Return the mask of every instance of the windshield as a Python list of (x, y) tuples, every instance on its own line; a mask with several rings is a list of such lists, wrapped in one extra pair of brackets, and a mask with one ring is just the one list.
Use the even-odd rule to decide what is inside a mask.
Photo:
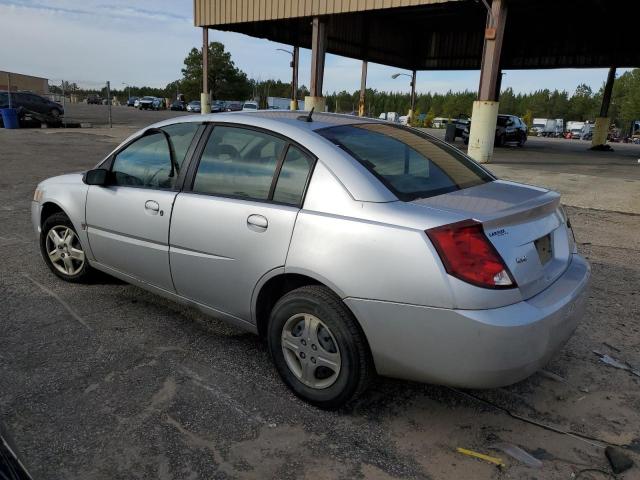
[(490, 174), (462, 154), (458, 150), (417, 131), (403, 127), (378, 123), (328, 127), (317, 132), (346, 151), (370, 171), (401, 200), (407, 201), (434, 196), (482, 184), (494, 180)]
[(148, 96), (144, 96), (142, 100), (154, 100), (155, 97)]
[(253, 104), (252, 104), (246, 103), (248, 104), (244, 104), (244, 108), (247, 109), (257, 109), (257, 105)]

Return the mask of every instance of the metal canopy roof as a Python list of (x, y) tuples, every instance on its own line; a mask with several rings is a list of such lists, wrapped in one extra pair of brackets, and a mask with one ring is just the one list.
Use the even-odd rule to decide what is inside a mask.
[[(327, 52), (339, 55), (407, 69), (426, 70), (460, 70), (480, 68), (487, 11), (482, 3), (470, 0), (194, 0), (195, 25), (242, 33), (304, 48), (311, 47), (311, 18), (319, 14), (327, 23)], [(506, 28), (501, 60), (502, 69), (528, 69), (598, 67), (640, 67), (640, 52), (637, 22), (640, 17), (640, 0), (509, 0)]]

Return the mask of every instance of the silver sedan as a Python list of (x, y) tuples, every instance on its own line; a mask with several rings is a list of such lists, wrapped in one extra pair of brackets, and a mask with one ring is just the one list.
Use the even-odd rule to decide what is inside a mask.
[(83, 282), (98, 270), (220, 318), (266, 338), (277, 372), (296, 395), (323, 408), (335, 408), (363, 392), (375, 374), (447, 385), (476, 388), (496, 387), (520, 381), (545, 365), (570, 336), (583, 313), (590, 268), (577, 252), (573, 234), (556, 192), (501, 180), (454, 148), (419, 131), (375, 120), (328, 114), (302, 115), (298, 112), (247, 112), (171, 119), (142, 130), (126, 140), (91, 171), (49, 178), (38, 185), (32, 206), (33, 225), (38, 233), (43, 258), (53, 273), (66, 281)]

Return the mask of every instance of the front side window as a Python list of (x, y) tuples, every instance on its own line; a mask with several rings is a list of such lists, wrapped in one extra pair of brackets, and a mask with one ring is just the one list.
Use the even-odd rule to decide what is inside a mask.
[(121, 186), (128, 186), (169, 189), (173, 187), (178, 172), (172, 172), (169, 145), (165, 135), (159, 132), (147, 135), (137, 140), (116, 155), (112, 168), (114, 183)]
[(278, 161), (286, 144), (285, 140), (260, 132), (243, 128), (216, 126), (208, 140), (195, 176), (193, 187), (193, 192), (260, 200), (268, 200), (271, 186)]
[(188, 150), (198, 129), (201, 124), (194, 122), (185, 122), (183, 123), (178, 123), (162, 127), (162, 130), (168, 133), (174, 150), (176, 165), (180, 168), (185, 160)]
[(385, 186), (401, 200), (410, 201), (414, 199), (430, 197), (492, 181), (493, 177), (482, 168), (453, 148), (422, 135), (410, 129), (381, 123), (372, 123), (331, 127), (318, 131), (318, 133), (345, 150), (377, 177)]

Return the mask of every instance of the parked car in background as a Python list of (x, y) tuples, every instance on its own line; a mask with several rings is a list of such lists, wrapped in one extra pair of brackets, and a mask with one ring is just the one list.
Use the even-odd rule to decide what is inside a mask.
[(186, 109), (188, 112), (199, 113), (201, 112), (201, 102), (199, 101), (192, 101), (187, 104)]
[[(31, 112), (48, 117), (55, 121), (64, 115), (64, 109), (62, 105), (47, 98), (30, 92), (11, 92), (11, 101), (12, 107), (18, 110), (18, 115), (19, 119), (23, 119), (25, 115)], [(9, 96), (7, 91), (0, 91), (0, 108), (9, 108)]]
[(544, 118), (533, 118), (532, 125), (530, 131), (532, 135), (541, 136), (547, 124), (548, 119)]
[(102, 98), (98, 95), (89, 95), (87, 98), (86, 103), (89, 104), (94, 104), (101, 105), (102, 103)]
[(211, 113), (219, 113), (225, 111), (225, 106), (224, 102), (217, 100), (218, 101), (213, 101), (211, 104)]
[(244, 102), (242, 109), (244, 111), (256, 111), (260, 108), (259, 107), (258, 103), (254, 101), (246, 101), (248, 102)]
[(137, 100), (140, 98), (136, 96), (131, 96), (133, 97), (129, 97), (127, 101), (127, 106), (130, 107), (135, 107), (136, 101)]
[(297, 112), (262, 111), (173, 118), (144, 129), (125, 141), (93, 170), (50, 178), (37, 186), (31, 208), (33, 226), (38, 237), (42, 258), (53, 274), (68, 282), (86, 282), (97, 269), (263, 336), (280, 377), (296, 395), (321, 408), (337, 408), (363, 392), (376, 374), (464, 388), (494, 388), (518, 382), (542, 368), (570, 337), (584, 313), (591, 267), (578, 253), (571, 226), (556, 192), (500, 179), (455, 148), (421, 131), (377, 120), (322, 113), (304, 117)]
[[(527, 139), (527, 127), (522, 119), (514, 115), (500, 114), (497, 119), (494, 144), (498, 147), (502, 147), (508, 143), (515, 143), (519, 146), (523, 146)], [(465, 128), (462, 137), (465, 144), (469, 144), (469, 136), (471, 125), (470, 120)]]
[(241, 111), (243, 108), (243, 104), (242, 102), (232, 101), (226, 101), (225, 104), (225, 111), (229, 112), (236, 111)]
[(148, 109), (159, 110), (164, 109), (164, 100), (156, 97), (150, 96), (145, 96), (138, 100), (138, 108), (142, 110), (143, 109)]
[(186, 109), (186, 103), (180, 100), (174, 100), (171, 104), (170, 106), (170, 110), (175, 111), (185, 111)]

